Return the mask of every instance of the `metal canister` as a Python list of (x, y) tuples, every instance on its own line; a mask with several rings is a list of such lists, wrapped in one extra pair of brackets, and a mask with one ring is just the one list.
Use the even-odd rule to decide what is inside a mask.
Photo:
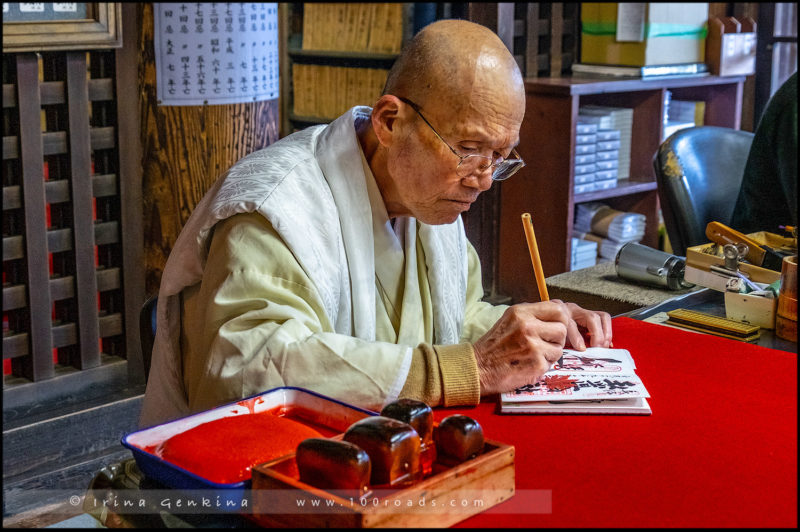
[(677, 290), (694, 287), (694, 285), (684, 280), (685, 266), (685, 258), (674, 255), (646, 246), (632, 242), (623, 245), (616, 256), (615, 263), (616, 272), (619, 277), (635, 282), (672, 290)]

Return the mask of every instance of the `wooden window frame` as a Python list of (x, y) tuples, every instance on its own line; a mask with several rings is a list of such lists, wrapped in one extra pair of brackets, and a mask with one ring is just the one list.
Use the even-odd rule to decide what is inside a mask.
[(87, 3), (87, 19), (72, 20), (3, 22), (3, 52), (7, 53), (91, 49), (118, 48), (122, 46), (122, 23), (120, 3)]
[(755, 130), (768, 103), (774, 93), (789, 76), (787, 76), (782, 80), (775, 80), (774, 47), (777, 43), (797, 43), (797, 35), (791, 36), (775, 36), (775, 29), (782, 21), (776, 19), (776, 3), (758, 4), (757, 50), (755, 85), (753, 130)]

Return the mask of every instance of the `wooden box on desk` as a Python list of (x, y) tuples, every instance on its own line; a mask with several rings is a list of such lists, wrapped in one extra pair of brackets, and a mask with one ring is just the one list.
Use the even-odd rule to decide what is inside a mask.
[[(435, 464), (433, 474), (406, 488), (393, 491), (381, 491), (378, 497), (368, 494), (363, 505), (358, 498), (348, 499), (299, 481), (294, 454), (252, 467), (252, 519), (262, 525), (271, 527), (334, 528), (419, 527), (446, 527), (479, 513), (512, 497), (515, 491), (514, 446), (486, 439), (483, 454), (453, 467), (445, 467)], [(457, 500), (457, 506), (449, 512), (443, 501)], [(308, 510), (323, 507), (327, 512)], [(461, 501), (469, 501), (464, 507)]]
[[(714, 274), (710, 270), (710, 266), (715, 265), (724, 268), (724, 258), (722, 254), (722, 246), (712, 243), (707, 243), (687, 248), (686, 255), (686, 263), (685, 280), (690, 282), (720, 291), (725, 291), (724, 276)], [(746, 263), (740, 262), (738, 267), (741, 272), (747, 275), (754, 282), (770, 284), (780, 279), (780, 272)], [(747, 235), (756, 242), (774, 249), (796, 245), (794, 239), (788, 238), (772, 233), (761, 231)]]
[(775, 328), (777, 304), (777, 297), (771, 298), (760, 296), (756, 296), (734, 292), (726, 291), (724, 296), (726, 316), (729, 319), (771, 330)]

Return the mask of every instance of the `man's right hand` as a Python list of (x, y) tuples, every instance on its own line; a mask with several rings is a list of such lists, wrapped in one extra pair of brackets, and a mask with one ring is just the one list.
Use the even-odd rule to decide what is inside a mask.
[(592, 337), (592, 344), (608, 347), (611, 340), (611, 319), (607, 313), (588, 311), (572, 303), (563, 303), (559, 299), (544, 302), (518, 304), (509, 307), (492, 328), (473, 345), (479, 371), (481, 395), (508, 392), (525, 385), (535, 383), (561, 356), (568, 340), (573, 348), (581, 351), (587, 348), (575, 321), (588, 328)]

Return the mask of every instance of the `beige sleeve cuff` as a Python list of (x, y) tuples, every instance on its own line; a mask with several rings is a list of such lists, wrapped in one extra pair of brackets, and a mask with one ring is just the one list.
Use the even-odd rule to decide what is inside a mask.
[(477, 363), (472, 345), (468, 342), (451, 345), (434, 347), (438, 356), (443, 392), (443, 406), (467, 405), (477, 405), (480, 400), (480, 383)]
[(437, 345), (421, 344), (413, 350), (411, 367), (400, 397), (420, 400), (431, 406), (475, 405), (480, 401), (480, 384), (477, 364), (471, 343), (462, 343), (453, 345)]
[(403, 388), (398, 397), (422, 401), (431, 406), (436, 406), (440, 404), (442, 397), (442, 389), (438, 358), (433, 346), (423, 343), (412, 350), (412, 362)]

